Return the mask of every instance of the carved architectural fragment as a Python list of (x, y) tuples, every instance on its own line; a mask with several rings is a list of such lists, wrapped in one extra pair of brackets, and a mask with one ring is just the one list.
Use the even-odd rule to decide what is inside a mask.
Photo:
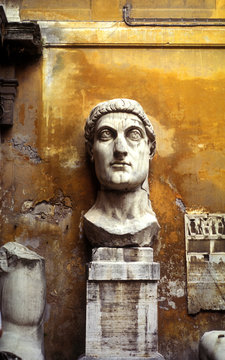
[(1, 36), (0, 48), (2, 45), (2, 43), (4, 31), (4, 26), (7, 22), (7, 20), (3, 6), (0, 5), (0, 38)]
[(42, 51), (42, 45), (40, 29), (39, 25), (36, 23), (31, 21), (25, 22), (9, 22), (7, 19), (4, 8), (1, 4), (0, 6), (0, 34), (1, 38), (0, 47), (1, 60), (11, 60), (15, 62), (19, 60), (24, 58), (37, 56), (41, 55)]
[(224, 276), (225, 270), (225, 214), (186, 214), (185, 219), (186, 258), (187, 268), (188, 311), (191, 315), (201, 310), (225, 310), (225, 280)]
[[(17, 79), (7, 78), (4, 75), (5, 69), (10, 69), (9, 73), (18, 61), (23, 61), (29, 58), (41, 55), (42, 51), (42, 46), (40, 29), (38, 23), (28, 22), (9, 22), (5, 12), (4, 7), (0, 4), (0, 125), (13, 125), (13, 110), (16, 91), (18, 84)], [(4, 65), (3, 70), (2, 69), (1, 65)]]
[(0, 125), (12, 125), (13, 123), (13, 114), (14, 102), (16, 94), (16, 89), (18, 85), (18, 84), (17, 80), (13, 79), (9, 80), (5, 79), (0, 79)]

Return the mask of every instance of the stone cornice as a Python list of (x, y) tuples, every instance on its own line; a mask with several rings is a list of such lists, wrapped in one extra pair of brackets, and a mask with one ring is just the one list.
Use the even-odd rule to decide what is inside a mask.
[(10, 59), (11, 61), (16, 62), (20, 59), (26, 57), (33, 57), (41, 55), (42, 51), (42, 45), (40, 29), (38, 24), (33, 22), (8, 22), (5, 14), (3, 6), (0, 5), (0, 31), (1, 41), (0, 50), (3, 58)]
[(106, 47), (225, 47), (225, 27), (209, 27), (183, 28), (171, 27), (167, 28), (163, 27), (147, 27), (143, 26), (137, 27), (129, 27), (122, 22), (71, 22), (39, 21), (39, 23), (45, 47), (99, 47), (97, 46)]

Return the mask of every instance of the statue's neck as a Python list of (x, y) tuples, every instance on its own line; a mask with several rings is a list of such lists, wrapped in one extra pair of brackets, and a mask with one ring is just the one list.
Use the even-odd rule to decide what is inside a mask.
[(96, 203), (92, 209), (102, 212), (105, 216), (110, 217), (113, 219), (121, 221), (136, 219), (142, 216), (148, 212), (152, 213), (151, 205), (148, 196), (148, 192), (141, 187), (140, 187), (134, 191), (130, 192), (108, 190), (102, 189), (98, 192), (97, 197)]
[(126, 192), (124, 191), (102, 189), (98, 192), (96, 201), (92, 208), (84, 215), (84, 226), (85, 234), (94, 247), (104, 246), (113, 247), (136, 246), (150, 246), (154, 237), (158, 234), (159, 226), (157, 220), (151, 206), (148, 193), (143, 185), (133, 191)]

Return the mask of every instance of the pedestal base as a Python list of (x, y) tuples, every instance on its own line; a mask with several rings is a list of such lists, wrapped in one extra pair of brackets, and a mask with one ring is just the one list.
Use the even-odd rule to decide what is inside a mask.
[(150, 248), (100, 248), (93, 249), (92, 260), (88, 265), (87, 298), (86, 333), (86, 344), (85, 355), (81, 359), (88, 360), (153, 360), (164, 359), (157, 351), (158, 347), (157, 312), (157, 282), (159, 279), (159, 264), (153, 261), (153, 250)]

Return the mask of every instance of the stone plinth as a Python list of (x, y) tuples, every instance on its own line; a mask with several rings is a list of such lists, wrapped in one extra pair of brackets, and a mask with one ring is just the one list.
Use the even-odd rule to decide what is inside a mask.
[(157, 282), (160, 276), (160, 271), (159, 264), (153, 262), (153, 250), (150, 248), (99, 248), (92, 251), (92, 261), (88, 265), (87, 298), (86, 333), (86, 351), (85, 358), (88, 359), (95, 357), (103, 359), (109, 358), (124, 359), (133, 358), (164, 359), (157, 351), (158, 347), (157, 316)]

